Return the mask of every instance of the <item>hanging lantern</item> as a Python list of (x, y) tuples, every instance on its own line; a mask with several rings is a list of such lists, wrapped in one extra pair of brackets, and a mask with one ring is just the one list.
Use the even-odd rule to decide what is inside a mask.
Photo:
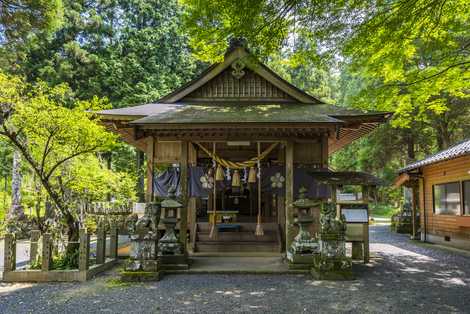
[(234, 170), (234, 171), (232, 179), (232, 187), (240, 187), (240, 175), (238, 170)]
[(248, 183), (256, 183), (256, 177), (257, 175), (255, 167), (250, 167), (248, 178)]
[(223, 169), (221, 165), (217, 165), (216, 172), (215, 180), (218, 181), (224, 181), (224, 173)]

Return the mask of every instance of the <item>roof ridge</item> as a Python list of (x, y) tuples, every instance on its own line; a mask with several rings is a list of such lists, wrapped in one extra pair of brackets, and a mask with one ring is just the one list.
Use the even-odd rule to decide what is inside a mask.
[(448, 153), (457, 147), (463, 144), (470, 144), (470, 139), (464, 139), (443, 150), (439, 151), (424, 158), (420, 160), (414, 162), (398, 170), (399, 173), (401, 173), (418, 168), (422, 166), (429, 165), (438, 162), (447, 160), (451, 158), (462, 156), (470, 153), (470, 148), (467, 150), (450, 156), (446, 156), (442, 158), (435, 160), (431, 160), (440, 155)]
[(234, 46), (227, 51), (222, 62), (212, 64), (194, 79), (185, 84), (157, 100), (157, 102), (174, 103), (179, 101), (194, 91), (200, 88), (210, 82), (218, 75), (231, 66), (242, 60), (242, 68), (245, 67), (251, 70), (278, 89), (285, 93), (293, 99), (297, 101), (305, 103), (320, 104), (325, 103), (316, 97), (311, 95), (283, 78), (262, 62), (255, 56), (242, 44), (234, 44)]

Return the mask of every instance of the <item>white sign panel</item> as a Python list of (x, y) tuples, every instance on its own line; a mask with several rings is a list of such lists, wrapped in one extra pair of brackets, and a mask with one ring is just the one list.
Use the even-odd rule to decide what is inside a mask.
[(345, 217), (347, 223), (367, 223), (368, 221), (368, 214), (367, 209), (342, 209), (342, 213)]

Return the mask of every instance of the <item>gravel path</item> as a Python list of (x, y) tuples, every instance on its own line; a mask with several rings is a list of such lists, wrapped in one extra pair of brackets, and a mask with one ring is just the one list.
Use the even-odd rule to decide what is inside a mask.
[(85, 283), (39, 284), (0, 284), (0, 313), (90, 313), (94, 312), (127, 313), (218, 313), (239, 312), (272, 313), (329, 312), (385, 313), (412, 312), (426, 313), (445, 312), (470, 312), (470, 257), (451, 252), (427, 245), (418, 244), (408, 241), (406, 236), (388, 233), (388, 226), (372, 226), (371, 231), (371, 249), (374, 257), (369, 265), (356, 264), (354, 270), (358, 279), (354, 281), (340, 282), (314, 281), (307, 275), (167, 275), (161, 282), (123, 286), (117, 281), (115, 271)]

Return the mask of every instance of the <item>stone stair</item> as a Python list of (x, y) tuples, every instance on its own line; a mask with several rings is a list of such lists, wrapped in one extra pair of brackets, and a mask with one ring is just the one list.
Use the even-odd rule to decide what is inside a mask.
[(211, 238), (209, 237), (211, 226), (209, 223), (198, 223), (196, 233), (195, 252), (230, 252), (234, 253), (239, 252), (281, 252), (282, 247), (281, 238), (279, 230), (279, 225), (275, 223), (266, 223), (262, 224), (264, 232), (264, 236), (256, 236), (255, 233), (256, 223), (237, 223), (240, 227), (239, 231), (232, 230), (228, 231), (219, 231), (216, 238)]

